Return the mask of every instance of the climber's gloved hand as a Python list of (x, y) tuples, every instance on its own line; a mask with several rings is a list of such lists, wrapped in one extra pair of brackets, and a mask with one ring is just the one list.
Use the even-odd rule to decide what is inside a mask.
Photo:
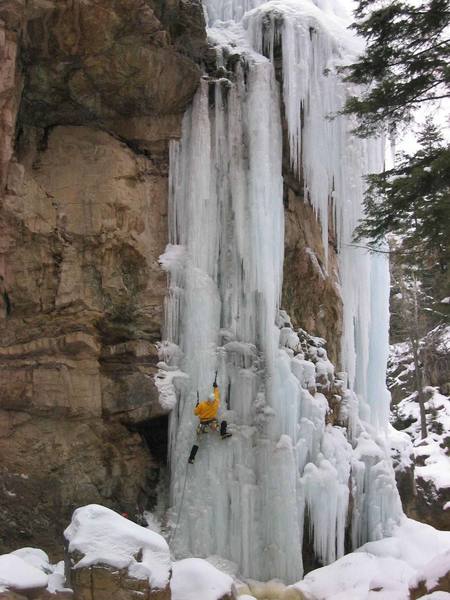
[(213, 388), (217, 388), (218, 386), (216, 381), (214, 381), (213, 386)]

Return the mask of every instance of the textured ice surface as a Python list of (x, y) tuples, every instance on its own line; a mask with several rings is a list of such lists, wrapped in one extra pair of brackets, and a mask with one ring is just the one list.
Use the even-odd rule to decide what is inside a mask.
[[(362, 213), (363, 175), (382, 166), (383, 141), (362, 141), (350, 136), (351, 122), (341, 117), (331, 121), (325, 117), (342, 107), (347, 91), (336, 74), (336, 66), (358, 47), (343, 26), (339, 2), (277, 1), (251, 4), (210, 0), (206, 6), (212, 26), (208, 33), (225, 76), (204, 79), (183, 121), (182, 140), (170, 145), (169, 245), (161, 260), (170, 277), (166, 306), (166, 365), (187, 375), (182, 386), (173, 385), (166, 404), (176, 401), (170, 421), (171, 521), (175, 529), (171, 542), (178, 557), (219, 555), (235, 562), (243, 575), (262, 580), (278, 577), (291, 583), (301, 576), (305, 514), (315, 555), (325, 564), (342, 556), (350, 499), (353, 505), (351, 535), (354, 546), (390, 534), (401, 513), (385, 432), (389, 399), (384, 383), (387, 350), (388, 266), (383, 256), (373, 256), (351, 245), (352, 231)], [(306, 195), (322, 224), (324, 248), (328, 248), (328, 227), (335, 227), (344, 307), (343, 364), (348, 374), (336, 376), (320, 340), (294, 332), (287, 314), (280, 310), (284, 243), (281, 111), (282, 105), (286, 114), (292, 169), (303, 176)], [(196, 442), (196, 419), (193, 414), (197, 391), (202, 399), (209, 395), (216, 371), (222, 398), (222, 415), (229, 423), (233, 438), (223, 441), (215, 434), (203, 435), (195, 465), (186, 465), (191, 445)], [(341, 427), (328, 424), (330, 409), (326, 396), (334, 385), (339, 394)], [(277, 45), (281, 45), (283, 81), (280, 95), (272, 60)]]

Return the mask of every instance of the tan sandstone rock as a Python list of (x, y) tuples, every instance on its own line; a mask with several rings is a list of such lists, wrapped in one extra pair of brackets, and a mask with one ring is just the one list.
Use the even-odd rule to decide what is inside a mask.
[[(155, 343), (160, 340), (166, 279), (157, 261), (167, 242), (168, 143), (179, 135), (183, 111), (198, 86), (200, 70), (191, 57), (201, 55), (205, 46), (204, 20), (200, 2), (170, 0), (164, 10), (155, 2), (140, 0), (57, 0), (6, 0), (0, 3), (0, 380), (0, 552), (26, 545), (41, 546), (55, 558), (61, 555), (60, 535), (74, 507), (95, 501), (132, 514), (142, 510), (153, 494), (159, 463), (151, 453), (151, 436), (146, 434), (145, 445), (141, 435), (150, 419), (163, 415), (153, 381), (158, 359)], [(158, 438), (159, 452), (165, 441)]]
[(9, 28), (7, 19), (14, 23), (12, 2), (9, 11), (7, 6), (11, 3), (6, 2), (5, 6), (0, 6), (0, 194), (7, 179), (9, 163), (13, 154), (13, 147), (16, 119), (22, 84), (22, 80), (18, 65), (18, 45), (17, 32)]
[(198, 84), (200, 71), (192, 59), (179, 51), (176, 32), (180, 29), (179, 23), (171, 23), (179, 19), (185, 22), (190, 29), (196, 52), (205, 44), (204, 22), (200, 7), (196, 2), (180, 3), (163, 12), (158, 4), (141, 0), (121, 0), (112, 4), (103, 0), (74, 1), (76, 2), (45, 2), (45, 13), (27, 20), (23, 59), (26, 66), (26, 80), (23, 101), (22, 118), (28, 123), (38, 121), (42, 124), (100, 122), (107, 119), (114, 129), (114, 119), (137, 117), (143, 115), (180, 113), (192, 97)]
[(150, 587), (147, 580), (141, 580), (130, 577), (125, 570), (120, 570), (110, 567), (101, 565), (97, 565), (92, 567), (75, 569), (71, 569), (71, 584), (74, 588), (74, 600), (170, 600), (171, 594), (169, 585), (163, 590), (155, 590)]
[(332, 244), (332, 236), (328, 250), (328, 264), (325, 259), (320, 225), (311, 206), (304, 201), (298, 189), (294, 190), (289, 185), (290, 178), (285, 179), (285, 256), (282, 306), (289, 314), (295, 325), (302, 327), (309, 333), (326, 339), (329, 357), (334, 364), (339, 365), (340, 339), (342, 331), (342, 302), (338, 285), (339, 278), (338, 273), (337, 256)]

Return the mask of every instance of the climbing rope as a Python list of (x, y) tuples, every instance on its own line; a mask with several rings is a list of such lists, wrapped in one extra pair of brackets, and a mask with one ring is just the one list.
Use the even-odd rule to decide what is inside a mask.
[(175, 536), (177, 531), (181, 516), (182, 509), (183, 507), (184, 497), (186, 488), (188, 471), (189, 463), (187, 463), (185, 473), (184, 484), (179, 508), (178, 513), (176, 524), (170, 535), (168, 541), (168, 543), (170, 546), (175, 539)]
[[(185, 493), (187, 481), (189, 462), (186, 465), (184, 481), (183, 489), (175, 527), (172, 531), (168, 539), (168, 544), (170, 545), (174, 542), (176, 534), (179, 524), (183, 507)], [(200, 399), (199, 396), (199, 392), (197, 389), (197, 407), (199, 404)], [(214, 384), (217, 384), (217, 375), (218, 371), (216, 369), (215, 375)], [(186, 404), (186, 401), (184, 401), (181, 417), (182, 418)]]
[[(174, 541), (180, 520), (183, 506), (185, 493), (187, 482), (187, 477), (188, 473), (189, 461), (186, 465), (184, 481), (183, 489), (179, 508), (176, 522), (175, 527), (172, 531), (169, 537), (168, 542), (169, 546)], [(183, 405), (182, 411), (180, 419), (179, 417), (179, 422), (181, 421), (183, 416), (186, 404), (186, 399)], [(197, 389), (197, 407), (199, 403), (199, 392)]]

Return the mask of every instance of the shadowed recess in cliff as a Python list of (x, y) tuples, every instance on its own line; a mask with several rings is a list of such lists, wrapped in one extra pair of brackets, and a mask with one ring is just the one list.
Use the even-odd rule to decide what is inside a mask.
[(147, 470), (142, 492), (139, 499), (139, 509), (141, 513), (147, 510), (155, 510), (158, 504), (165, 501), (161, 496), (161, 486), (165, 486), (165, 472), (168, 461), (168, 440), (169, 422), (168, 415), (161, 415), (161, 416), (139, 422), (128, 426), (131, 432), (135, 432), (139, 433), (150, 456), (150, 461)]

